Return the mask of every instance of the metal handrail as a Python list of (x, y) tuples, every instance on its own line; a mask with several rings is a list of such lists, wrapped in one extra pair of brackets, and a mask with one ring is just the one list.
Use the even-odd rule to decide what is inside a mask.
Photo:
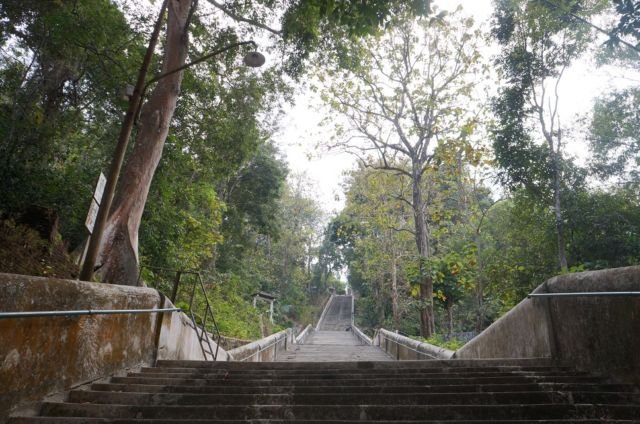
[(111, 310), (95, 310), (91, 309), (81, 310), (53, 311), (35, 311), (13, 312), (0, 312), (0, 319), (9, 318), (47, 317), (54, 316), (70, 316), (93, 315), (122, 314), (131, 314), (177, 312), (183, 310), (180, 308), (163, 308), (161, 309), (133, 309)]
[(617, 292), (570, 292), (548, 293), (532, 293), (526, 296), (527, 298), (538, 297), (629, 297), (640, 296), (640, 291), (621, 291)]
[[(173, 281), (172, 292), (169, 298), (173, 303), (175, 303), (182, 276), (188, 274), (195, 276), (198, 279), (192, 283), (189, 301), (189, 308), (186, 312), (191, 320), (199, 340), (203, 356), (207, 361), (207, 354), (211, 355), (215, 362), (217, 359), (221, 337), (210, 302), (208, 298), (202, 277), (201, 272), (196, 270), (182, 270), (142, 265), (140, 268), (140, 273), (137, 280), (140, 281), (143, 269), (166, 271), (175, 273), (175, 277)], [(194, 301), (197, 286), (199, 287), (205, 301), (203, 317), (194, 311)], [(214, 351), (211, 339), (207, 330), (207, 323), (210, 317), (216, 346)]]

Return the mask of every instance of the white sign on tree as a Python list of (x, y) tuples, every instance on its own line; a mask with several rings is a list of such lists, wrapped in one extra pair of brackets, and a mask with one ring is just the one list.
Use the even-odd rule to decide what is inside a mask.
[(106, 178), (102, 172), (101, 172), (92, 198), (87, 217), (85, 221), (85, 225), (88, 230), (90, 234), (92, 234), (99, 208), (101, 202), (105, 187), (106, 183)]

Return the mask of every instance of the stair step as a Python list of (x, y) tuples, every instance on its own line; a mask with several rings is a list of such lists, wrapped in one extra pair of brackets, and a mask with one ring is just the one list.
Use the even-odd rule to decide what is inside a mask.
[(568, 419), (573, 417), (592, 418), (630, 419), (640, 416), (640, 406), (622, 405), (586, 405), (546, 404), (524, 405), (413, 405), (407, 406), (385, 405), (253, 405), (233, 406), (223, 405), (213, 406), (193, 405), (188, 407), (178, 406), (138, 406), (107, 404), (46, 403), (42, 407), (42, 414), (52, 416), (71, 416), (108, 418), (199, 419), (234, 419), (238, 420), (275, 419), (295, 420), (314, 419), (321, 413), (322, 417), (329, 420), (409, 420), (422, 417), (434, 420), (496, 419)]
[(638, 402), (640, 395), (605, 392), (586, 392), (570, 393), (535, 391), (531, 392), (465, 393), (405, 393), (389, 394), (353, 393), (348, 396), (341, 394), (300, 394), (296, 393), (266, 394), (228, 394), (224, 393), (206, 394), (109, 392), (77, 390), (70, 393), (68, 401), (74, 403), (115, 404), (130, 405), (313, 405), (411, 405), (415, 404), (434, 405), (461, 405), (530, 404), (561, 403), (594, 403), (617, 404)]
[(619, 384), (590, 384), (542, 383), (469, 385), (431, 385), (399, 386), (390, 381), (387, 385), (379, 386), (299, 386), (291, 385), (275, 386), (271, 385), (263, 386), (228, 386), (223, 384), (202, 386), (178, 385), (127, 384), (107, 383), (93, 383), (90, 388), (95, 391), (102, 391), (158, 393), (204, 393), (249, 394), (274, 394), (295, 392), (300, 394), (311, 393), (338, 393), (350, 395), (354, 393), (455, 393), (484, 392), (549, 391), (606, 392), (639, 393), (636, 386)]
[(157, 366), (161, 368), (167, 367), (186, 368), (200, 368), (248, 370), (255, 369), (268, 370), (272, 369), (279, 370), (297, 370), (301, 369), (334, 370), (356, 369), (361, 370), (384, 369), (399, 369), (406, 368), (413, 369), (453, 367), (460, 368), (517, 366), (556, 366), (556, 362), (549, 358), (536, 358), (532, 359), (498, 359), (476, 360), (465, 360), (461, 359), (447, 360), (401, 361), (378, 362), (374, 361), (346, 362), (311, 362), (303, 363), (259, 362), (214, 362), (198, 361), (164, 360), (158, 361)]
[(514, 366), (510, 367), (477, 367), (421, 368), (410, 368), (363, 370), (317, 370), (312, 368), (301, 370), (290, 370), (260, 369), (244, 370), (240, 369), (234, 370), (223, 369), (183, 368), (172, 367), (162, 368), (153, 368), (147, 367), (141, 368), (140, 373), (159, 374), (201, 373), (240, 376), (244, 378), (249, 375), (276, 375), (281, 376), (290, 375), (307, 377), (312, 375), (333, 376), (354, 375), (362, 376), (381, 375), (393, 376), (419, 374), (423, 375), (444, 374), (468, 374), (493, 372), (510, 373), (570, 373), (574, 375), (581, 374), (585, 376), (586, 372), (578, 372), (569, 367), (523, 367)]
[[(79, 417), (18, 417), (10, 419), (9, 424), (102, 424), (106, 423), (113, 424), (172, 424), (176, 423), (209, 424), (290, 424), (294, 423), (307, 424), (363, 424), (361, 420), (284, 420), (276, 419), (242, 420), (180, 419), (132, 419), (128, 418), (122, 419), (110, 419)], [(492, 420), (491, 424), (601, 424), (605, 421), (598, 419), (555, 419), (551, 420)], [(442, 424), (441, 420), (405, 420), (401, 421), (377, 420), (369, 420), (365, 423), (374, 424)], [(456, 424), (486, 424), (487, 420), (448, 420), (447, 423)], [(637, 423), (637, 420), (616, 420), (606, 419), (607, 424), (620, 424)]]
[[(383, 386), (389, 383), (389, 379), (382, 378), (364, 379), (336, 379), (332, 380), (316, 379), (250, 379), (242, 380), (214, 378), (182, 377), (170, 377), (129, 376), (125, 377), (114, 377), (111, 381), (115, 383), (134, 384), (177, 385), (193, 385), (198, 386), (217, 385), (223, 383), (230, 386), (263, 386), (267, 385), (284, 386), (289, 386), (294, 384), (298, 386), (364, 386), (368, 385)], [(601, 383), (601, 378), (586, 376), (497, 376), (495, 377), (462, 377), (440, 378), (407, 378), (395, 380), (393, 384), (400, 386), (419, 385), (492, 384), (519, 384), (531, 382), (548, 383)]]
[(421, 380), (451, 378), (480, 378), (503, 377), (525, 378), (532, 377), (579, 377), (592, 376), (583, 372), (534, 372), (530, 371), (514, 372), (504, 372), (496, 371), (482, 372), (478, 371), (469, 373), (459, 372), (423, 373), (419, 372), (406, 374), (394, 374), (374, 372), (370, 374), (334, 373), (293, 374), (265, 373), (250, 373), (242, 374), (219, 372), (209, 373), (209, 372), (194, 371), (178, 373), (142, 372), (128, 373), (127, 377), (158, 378), (186, 378), (219, 379), (226, 381), (239, 380), (245, 381), (260, 380), (352, 380), (360, 379), (367, 380), (398, 378), (416, 380)]

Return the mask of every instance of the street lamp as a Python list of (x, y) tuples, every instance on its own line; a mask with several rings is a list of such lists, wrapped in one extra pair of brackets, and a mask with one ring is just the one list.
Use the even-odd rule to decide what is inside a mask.
[[(123, 122), (110, 168), (100, 206), (97, 215), (93, 233), (90, 237), (87, 251), (79, 277), (80, 280), (91, 281), (94, 273), (94, 269), (100, 245), (115, 193), (117, 183), (133, 127), (138, 117), (146, 91), (150, 84), (170, 75), (181, 71), (231, 49), (244, 45), (252, 44), (255, 48), (256, 43), (252, 41), (237, 42), (224, 47), (177, 68), (163, 73), (145, 83), (147, 73), (157, 43), (164, 14), (169, 0), (165, 0), (162, 6), (151, 37), (143, 62), (139, 71), (137, 82), (129, 101), (129, 105)], [(265, 57), (260, 53), (254, 51), (247, 54), (244, 59), (244, 65), (251, 67), (259, 67), (265, 63)]]

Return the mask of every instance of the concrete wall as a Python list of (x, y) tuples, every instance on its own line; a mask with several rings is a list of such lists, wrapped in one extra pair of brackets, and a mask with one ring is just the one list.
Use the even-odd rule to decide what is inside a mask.
[[(26, 402), (38, 400), (49, 394), (64, 391), (75, 385), (111, 375), (125, 369), (153, 362), (157, 345), (160, 359), (202, 359), (202, 351), (190, 321), (182, 313), (165, 313), (160, 327), (157, 320), (159, 314), (105, 315), (0, 319), (0, 423), (7, 416), (9, 410)], [(0, 310), (6, 312), (95, 309), (149, 309), (161, 307), (161, 296), (153, 289), (34, 277), (0, 273)], [(167, 300), (164, 307), (172, 307)], [(221, 357), (227, 359), (224, 350)]]
[(314, 331), (314, 327), (310, 324), (308, 324), (294, 339), (294, 343), (299, 344), (303, 344), (307, 337)]
[[(163, 318), (161, 330), (159, 338), (157, 359), (162, 360), (213, 360), (213, 356), (208, 354), (204, 354), (197, 334), (194, 326), (190, 318), (185, 313), (175, 313), (173, 314), (165, 314)], [(217, 353), (217, 361), (228, 361), (227, 353), (221, 346)], [(211, 335), (210, 336), (211, 344), (214, 355), (216, 350), (216, 345)], [(165, 299), (165, 308), (173, 307), (172, 303), (167, 299)]]
[(361, 330), (352, 323), (351, 330), (353, 334), (362, 344), (367, 345), (371, 345), (373, 344), (373, 340), (369, 337)]
[[(552, 332), (550, 328), (551, 321), (548, 317), (547, 300), (524, 300), (517, 305), (480, 334), (468, 342), (455, 353), (455, 357), (462, 358), (520, 358), (551, 357), (553, 352), (553, 343)], [(546, 292), (544, 284), (533, 291), (537, 293)]]
[[(628, 380), (640, 382), (640, 297), (600, 297), (563, 297), (526, 299), (455, 353), (455, 358), (507, 358), (552, 357), (582, 369), (599, 372)], [(549, 280), (536, 289), (537, 293), (592, 292), (617, 291), (640, 291), (640, 266), (562, 275)]]
[(223, 336), (221, 336), (221, 344), (220, 342), (221, 347), (228, 351), (229, 350), (251, 343), (252, 340), (241, 339)]
[(373, 341), (373, 345), (379, 347), (391, 357), (397, 360), (414, 360), (437, 359), (449, 359), (453, 356), (454, 352), (447, 349), (418, 341), (384, 329), (379, 329), (374, 336)]
[(280, 355), (284, 355), (287, 349), (287, 345), (293, 343), (293, 333), (291, 329), (287, 329), (282, 331), (227, 352), (228, 356), (228, 360), (234, 361), (253, 362), (266, 362), (275, 361)]

